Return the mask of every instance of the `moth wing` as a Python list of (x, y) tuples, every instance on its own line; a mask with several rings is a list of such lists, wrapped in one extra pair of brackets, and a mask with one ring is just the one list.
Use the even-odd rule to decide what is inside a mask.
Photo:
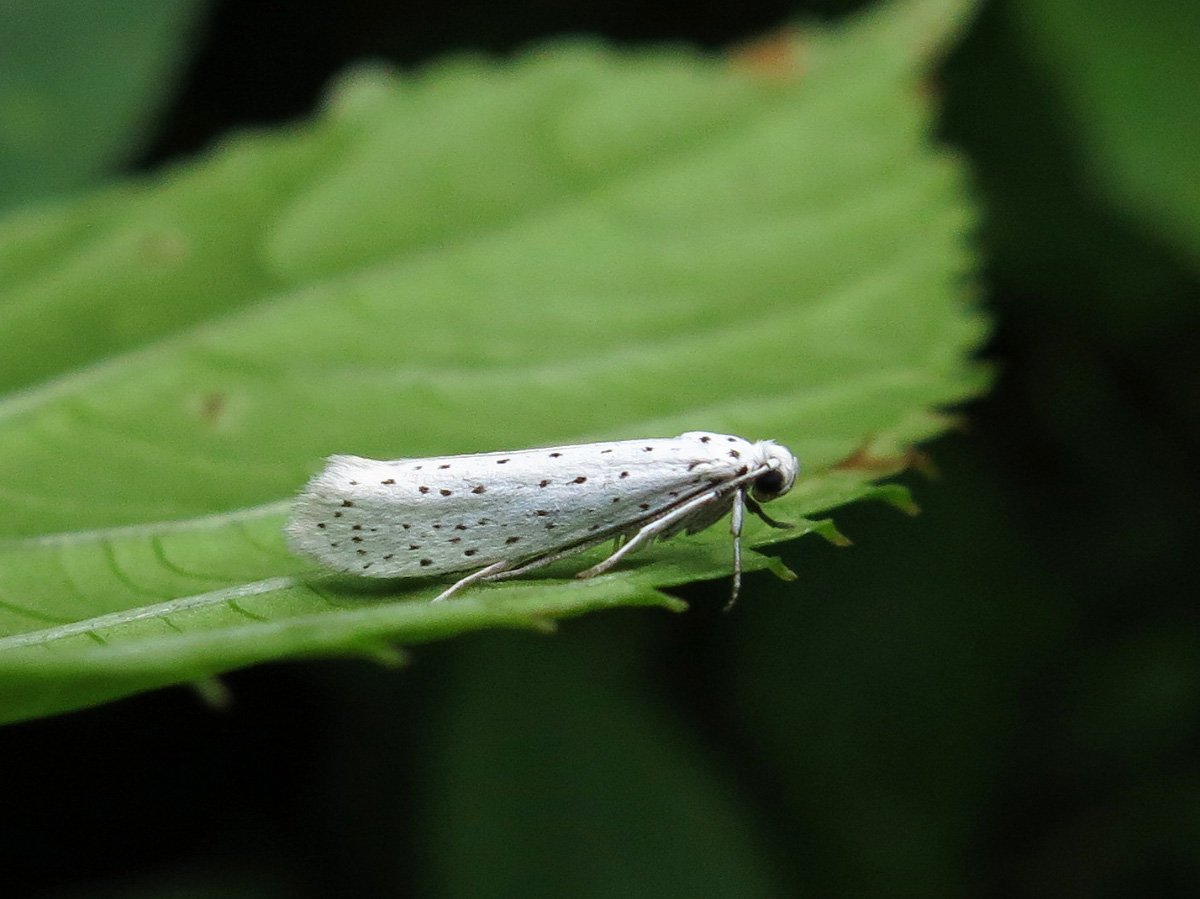
[[(699, 432), (679, 438), (550, 447), (502, 453), (379, 461), (344, 455), (333, 456), (297, 499), (286, 529), (291, 547), (336, 570), (368, 577), (404, 577), (469, 571), (501, 561), (517, 564), (603, 536), (635, 533), (643, 523), (732, 476), (746, 444), (738, 438)], [(725, 515), (729, 503), (713, 501), (671, 528), (668, 534), (700, 530)]]
[[(538, 487), (548, 479), (544, 467), (536, 467), (520, 453), (381, 461), (334, 455), (297, 499), (285, 530), (292, 549), (338, 571), (368, 577), (407, 577), (469, 571), (503, 560), (515, 563), (560, 549), (606, 527), (611, 513), (587, 515), (587, 496), (572, 482), (568, 491), (557, 477), (558, 490)], [(497, 467), (498, 458), (507, 459), (507, 467)]]

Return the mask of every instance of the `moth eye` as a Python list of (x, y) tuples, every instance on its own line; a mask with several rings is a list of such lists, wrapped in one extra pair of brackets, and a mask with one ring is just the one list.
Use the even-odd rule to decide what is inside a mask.
[(776, 470), (772, 470), (767, 472), (755, 479), (754, 484), (755, 492), (767, 496), (772, 496), (779, 493), (784, 487), (785, 479), (782, 473)]

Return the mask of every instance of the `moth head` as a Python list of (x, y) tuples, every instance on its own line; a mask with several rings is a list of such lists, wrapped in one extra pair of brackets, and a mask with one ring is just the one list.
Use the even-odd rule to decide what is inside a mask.
[(769, 441), (762, 441), (756, 446), (760, 454), (761, 463), (769, 468), (752, 481), (751, 494), (756, 501), (767, 502), (785, 494), (792, 488), (800, 467), (797, 459), (788, 449)]

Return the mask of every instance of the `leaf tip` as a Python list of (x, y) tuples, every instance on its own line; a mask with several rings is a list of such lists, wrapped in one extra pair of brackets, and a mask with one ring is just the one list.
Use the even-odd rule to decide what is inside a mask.
[(233, 705), (233, 698), (232, 693), (227, 686), (220, 678), (214, 676), (193, 680), (189, 685), (194, 692), (206, 706), (215, 711), (226, 711)]
[(554, 620), (550, 618), (539, 616), (533, 616), (526, 622), (529, 629), (535, 632), (546, 635), (552, 635), (558, 631), (558, 623)]
[(365, 658), (388, 668), (396, 668), (406, 664), (408, 657), (404, 651), (393, 644), (380, 642), (361, 644), (358, 648), (359, 653)]
[(689, 610), (689, 604), (685, 601), (676, 597), (661, 591), (656, 591), (657, 595), (655, 605), (668, 611), (673, 613), (680, 614)]
[(385, 103), (396, 95), (399, 78), (395, 69), (387, 65), (375, 62), (363, 64), (353, 67), (338, 77), (326, 91), (323, 99), (324, 107), (333, 118), (344, 119), (364, 118), (373, 114), (380, 104)]
[(793, 571), (780, 559), (774, 556), (763, 556), (767, 561), (766, 568), (774, 575), (781, 580), (787, 582), (792, 582), (798, 580), (798, 575)]
[(870, 498), (880, 500), (910, 516), (920, 515), (920, 507), (916, 504), (907, 488), (898, 484), (877, 485)]
[(844, 548), (853, 545), (853, 541), (842, 533), (832, 519), (824, 519), (810, 523), (811, 530), (832, 545)]

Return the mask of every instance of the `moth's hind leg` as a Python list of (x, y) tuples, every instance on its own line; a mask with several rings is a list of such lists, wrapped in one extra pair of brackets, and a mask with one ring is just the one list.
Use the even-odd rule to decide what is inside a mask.
[(598, 538), (584, 541), (579, 544), (529, 560), (515, 567), (509, 567), (513, 564), (507, 560), (502, 560), (473, 572), (455, 583), (433, 599), (434, 603), (448, 598), (464, 588), (478, 582), (505, 580), (520, 576), (530, 571), (543, 567), (561, 559), (583, 552), (609, 540), (609, 535)]
[(448, 598), (464, 588), (480, 581), (492, 579), (504, 572), (509, 564), (508, 560), (502, 560), (475, 571), (459, 580), (435, 597), (431, 602), (438, 602)]

